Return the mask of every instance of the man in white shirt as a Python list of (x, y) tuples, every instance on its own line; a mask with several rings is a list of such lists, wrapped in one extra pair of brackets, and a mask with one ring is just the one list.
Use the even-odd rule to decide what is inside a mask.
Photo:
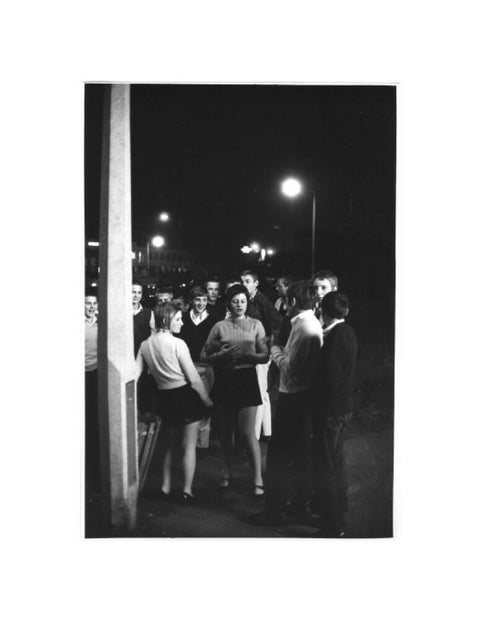
[(285, 348), (273, 343), (271, 349), (271, 359), (280, 369), (280, 382), (278, 406), (268, 453), (265, 482), (266, 486), (267, 511), (254, 516), (253, 521), (260, 525), (279, 525), (284, 523), (290, 487), (291, 465), (294, 473), (292, 506), (300, 516), (307, 516), (309, 493), (309, 456), (311, 448), (310, 413), (310, 403), (312, 382), (318, 367), (323, 340), (322, 329), (313, 312), (314, 298), (314, 290), (310, 282), (298, 282), (290, 286), (287, 293), (288, 305), (288, 313), (291, 319), (292, 329)]

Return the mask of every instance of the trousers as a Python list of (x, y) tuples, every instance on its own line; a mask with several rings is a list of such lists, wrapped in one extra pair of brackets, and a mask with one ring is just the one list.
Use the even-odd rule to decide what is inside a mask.
[(268, 450), (265, 476), (267, 509), (277, 512), (284, 510), (288, 499), (292, 496), (295, 504), (306, 505), (309, 499), (310, 487), (309, 473), (310, 463), (310, 448), (311, 430), (309, 408), (309, 395), (308, 391), (292, 394), (280, 393), (273, 427), (273, 431)]
[(312, 511), (320, 515), (322, 521), (327, 527), (340, 528), (345, 527), (345, 518), (348, 508), (347, 494), (348, 488), (345, 472), (344, 453), (344, 432), (352, 416), (351, 412), (341, 415), (332, 416), (318, 415), (316, 411), (312, 416), (313, 439), (312, 444), (313, 495), (312, 500)]

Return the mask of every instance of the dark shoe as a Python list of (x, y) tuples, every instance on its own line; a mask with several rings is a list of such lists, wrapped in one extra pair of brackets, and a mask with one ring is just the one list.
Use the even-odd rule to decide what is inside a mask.
[(346, 533), (347, 533), (345, 528), (338, 528), (328, 529), (322, 528), (313, 533), (312, 537), (319, 538), (342, 538), (346, 537)]
[(286, 517), (284, 513), (280, 512), (268, 511), (269, 510), (253, 515), (247, 520), (253, 525), (264, 526), (271, 526), (276, 527), (284, 525), (286, 522)]
[(182, 504), (185, 505), (191, 505), (196, 503), (196, 498), (191, 494), (184, 492), (182, 494)]
[(166, 493), (162, 490), (160, 490), (157, 497), (161, 500), (163, 501), (167, 501), (171, 499), (171, 495), (170, 493)]
[(308, 520), (311, 516), (309, 508), (307, 504), (292, 503), (287, 506), (286, 510), (286, 514), (290, 517), (303, 520)]

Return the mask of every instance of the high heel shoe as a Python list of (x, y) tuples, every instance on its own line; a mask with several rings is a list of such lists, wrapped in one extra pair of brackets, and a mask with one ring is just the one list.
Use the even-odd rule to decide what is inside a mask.
[(190, 505), (195, 503), (196, 501), (196, 499), (193, 495), (189, 493), (183, 492), (182, 495), (182, 504), (185, 505)]
[(253, 494), (254, 498), (257, 499), (261, 499), (263, 498), (265, 494), (264, 487), (263, 485), (254, 485)]

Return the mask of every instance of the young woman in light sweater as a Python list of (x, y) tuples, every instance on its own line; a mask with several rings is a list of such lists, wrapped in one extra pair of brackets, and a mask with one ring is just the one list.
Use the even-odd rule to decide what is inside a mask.
[(162, 419), (159, 438), (162, 455), (162, 480), (161, 493), (164, 498), (171, 494), (171, 465), (173, 450), (173, 443), (176, 435), (180, 434), (182, 451), (183, 487), (182, 499), (185, 504), (193, 501), (192, 486), (196, 463), (196, 446), (200, 421), (210, 415), (207, 411), (213, 404), (208, 394), (191, 358), (188, 347), (184, 341), (173, 336), (180, 331), (183, 324), (181, 312), (175, 303), (167, 302), (157, 305), (154, 311), (156, 331), (145, 341), (141, 344), (136, 360), (137, 370), (135, 376), (140, 377), (145, 363), (158, 386), (157, 399), (157, 413)]
[(213, 364), (215, 372), (214, 399), (219, 408), (222, 446), (225, 467), (224, 476), (220, 483), (221, 488), (229, 488), (231, 480), (235, 430), (237, 426), (241, 436), (245, 441), (253, 476), (254, 495), (260, 498), (264, 493), (261, 466), (261, 455), (260, 446), (255, 434), (256, 408), (262, 401), (255, 369), (255, 365), (265, 363), (268, 358), (268, 350), (265, 340), (265, 331), (262, 324), (259, 320), (247, 316), (248, 293), (244, 285), (234, 284), (226, 292), (226, 304), (230, 314), (228, 318), (215, 324), (211, 330), (201, 354), (201, 359)]

